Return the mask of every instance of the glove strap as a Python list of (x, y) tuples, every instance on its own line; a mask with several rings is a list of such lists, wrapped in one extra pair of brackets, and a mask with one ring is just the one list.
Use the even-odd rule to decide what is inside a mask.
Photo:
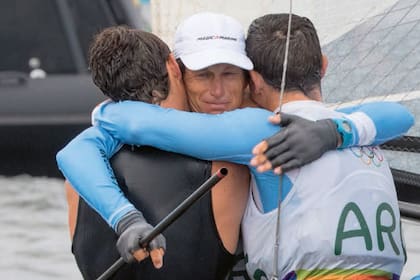
[(354, 145), (354, 134), (353, 136), (354, 131), (351, 122), (347, 120), (343, 119), (333, 119), (334, 123), (336, 124), (337, 132), (340, 134), (341, 138), (341, 145), (336, 148), (341, 149), (347, 148), (353, 145)]
[(117, 234), (120, 235), (130, 226), (135, 223), (140, 222), (145, 222), (145, 219), (143, 215), (140, 211), (134, 210), (136, 211), (131, 211), (129, 212), (125, 215), (122, 218), (118, 223), (116, 229)]

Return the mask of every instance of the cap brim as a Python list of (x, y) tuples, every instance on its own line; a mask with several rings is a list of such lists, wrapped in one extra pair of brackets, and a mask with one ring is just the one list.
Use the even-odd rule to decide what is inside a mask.
[(190, 70), (200, 70), (216, 64), (224, 63), (233, 65), (246, 70), (253, 70), (253, 64), (251, 60), (245, 55), (240, 53), (221, 49), (211, 49), (193, 53), (194, 54), (181, 55), (180, 58), (186, 67)]

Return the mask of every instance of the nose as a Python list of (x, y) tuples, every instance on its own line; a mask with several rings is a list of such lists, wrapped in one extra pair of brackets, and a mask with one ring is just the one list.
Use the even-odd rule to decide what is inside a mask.
[(223, 82), (221, 78), (219, 77), (215, 77), (212, 82), (211, 89), (211, 90), (210, 94), (213, 96), (218, 98), (223, 96), (224, 95)]

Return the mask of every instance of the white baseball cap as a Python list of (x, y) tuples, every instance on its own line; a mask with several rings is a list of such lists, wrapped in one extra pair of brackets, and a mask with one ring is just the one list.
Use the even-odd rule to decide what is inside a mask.
[(231, 64), (246, 70), (253, 70), (253, 64), (250, 59), (246, 56), (245, 47), (245, 36), (243, 28), (239, 22), (233, 18), (222, 14), (207, 12), (202, 12), (189, 17), (179, 25), (175, 34), (174, 45), (174, 54), (176, 58), (180, 58), (186, 67), (191, 70), (199, 70), (216, 64), (223, 63)]

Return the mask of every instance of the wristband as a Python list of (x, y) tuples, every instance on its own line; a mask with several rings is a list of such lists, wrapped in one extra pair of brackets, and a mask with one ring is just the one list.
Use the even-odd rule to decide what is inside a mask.
[(338, 149), (342, 149), (347, 148), (352, 145), (353, 145), (354, 140), (353, 129), (351, 124), (348, 120), (342, 119), (333, 119), (334, 123), (335, 123), (337, 128), (337, 132), (340, 134), (342, 139), (341, 144), (338, 148)]

